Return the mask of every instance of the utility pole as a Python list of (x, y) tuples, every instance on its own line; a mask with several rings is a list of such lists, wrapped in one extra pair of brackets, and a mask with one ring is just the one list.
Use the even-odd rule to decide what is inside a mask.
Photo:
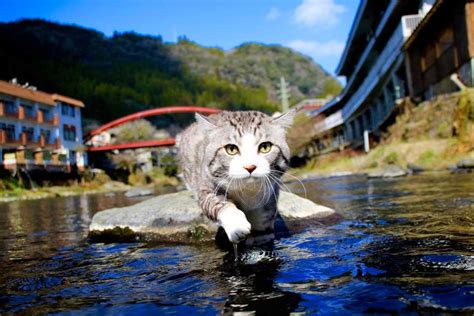
[(289, 87), (288, 87), (284, 77), (282, 76), (280, 79), (280, 81), (278, 95), (281, 101), (281, 107), (282, 113), (286, 113), (289, 109), (289, 101), (290, 92)]

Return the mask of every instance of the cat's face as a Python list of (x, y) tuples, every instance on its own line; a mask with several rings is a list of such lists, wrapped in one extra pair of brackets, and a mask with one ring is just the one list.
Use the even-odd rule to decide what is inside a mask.
[(205, 153), (210, 173), (214, 178), (233, 179), (261, 179), (274, 176), (279, 177), (288, 167), (289, 151), (285, 137), (285, 131), (292, 119), (292, 114), (274, 119), (262, 113), (253, 111), (244, 112), (223, 112), (202, 122), (208, 130), (210, 141)]

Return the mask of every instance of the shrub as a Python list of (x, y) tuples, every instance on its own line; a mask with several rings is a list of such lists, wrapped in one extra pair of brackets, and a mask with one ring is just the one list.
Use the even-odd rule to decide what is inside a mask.
[(398, 161), (398, 156), (396, 152), (391, 152), (384, 158), (384, 162), (388, 164), (396, 164)]

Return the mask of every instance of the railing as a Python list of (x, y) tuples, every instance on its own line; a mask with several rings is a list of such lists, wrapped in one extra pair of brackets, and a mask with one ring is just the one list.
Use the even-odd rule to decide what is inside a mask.
[[(388, 41), (385, 47), (379, 56), (362, 83), (357, 90), (346, 103), (342, 110), (342, 115), (338, 112), (328, 117), (323, 121), (316, 124), (315, 127), (320, 133), (341, 124), (351, 116), (368, 96), (386, 73), (394, 64), (402, 53), (401, 49), (404, 42), (416, 28), (423, 18), (421, 15), (409, 15), (403, 17), (401, 22)], [(358, 69), (360, 64), (365, 60), (366, 54), (364, 53), (359, 62), (357, 68)], [(352, 84), (354, 77), (352, 77), (348, 85)]]
[(380, 79), (393, 64), (397, 58), (401, 53), (401, 48), (404, 40), (401, 24), (396, 30), (388, 41), (386, 46), (373, 66), (365, 79), (354, 95), (349, 100), (342, 110), (344, 120), (350, 117), (353, 112), (358, 108), (377, 84)]

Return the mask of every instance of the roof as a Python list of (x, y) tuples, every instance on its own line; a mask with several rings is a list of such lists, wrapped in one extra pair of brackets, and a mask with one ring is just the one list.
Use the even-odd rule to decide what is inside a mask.
[(71, 105), (79, 107), (83, 107), (85, 106), (83, 102), (79, 100), (64, 96), (58, 94), (54, 94), (53, 93), (52, 98), (54, 101), (58, 101), (70, 104)]
[(56, 105), (50, 94), (44, 92), (32, 90), (21, 86), (9, 83), (5, 81), (0, 80), (0, 93), (2, 93), (16, 97), (52, 106)]
[(406, 50), (411, 46), (418, 37), (420, 32), (425, 28), (425, 25), (427, 25), (435, 13), (437, 12), (444, 1), (442, 0), (437, 0), (433, 6), (428, 12), (409, 37), (403, 46), (403, 49)]
[(344, 64), (348, 55), (348, 53), (352, 45), (352, 43), (354, 39), (357, 28), (361, 20), (362, 16), (363, 13), (366, 8), (367, 2), (366, 0), (362, 0), (359, 4), (357, 11), (350, 30), (348, 38), (338, 65), (336, 68), (335, 72), (336, 74), (340, 74), (342, 70)]
[(46, 105), (55, 106), (57, 101), (67, 103), (74, 106), (81, 107), (85, 106), (82, 101), (65, 96), (57, 94), (50, 94), (42, 91), (34, 90), (4, 81), (0, 79), (0, 93), (9, 95), (23, 99), (44, 104)]

